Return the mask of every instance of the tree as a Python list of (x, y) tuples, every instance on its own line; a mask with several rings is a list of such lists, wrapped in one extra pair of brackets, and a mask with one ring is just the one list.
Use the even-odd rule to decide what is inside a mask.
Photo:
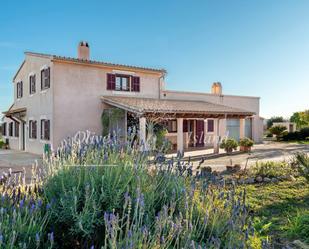
[(297, 128), (297, 129), (301, 129), (301, 128), (309, 125), (309, 110), (307, 110), (303, 112), (297, 112), (293, 113), (293, 114), (290, 118), (290, 122), (294, 122), (296, 124)]
[(269, 128), (269, 131), (274, 135), (276, 135), (277, 140), (279, 140), (281, 136), (281, 134), (282, 136), (285, 130), (286, 132), (286, 127), (284, 126), (280, 126), (281, 125), (277, 126), (273, 126)]
[(274, 116), (267, 120), (267, 128), (268, 130), (271, 126), (272, 128), (273, 123), (276, 122), (284, 122), (284, 121), (283, 117), (279, 116)]

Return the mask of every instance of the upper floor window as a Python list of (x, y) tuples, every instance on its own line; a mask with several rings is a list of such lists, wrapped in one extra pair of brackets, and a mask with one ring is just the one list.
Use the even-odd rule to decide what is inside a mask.
[(9, 136), (12, 137), (13, 135), (13, 122), (10, 122), (9, 125)]
[(35, 93), (36, 91), (36, 76), (34, 75), (30, 75), (29, 77), (29, 81), (30, 95)]
[(207, 132), (214, 132), (214, 120), (212, 119), (208, 119), (207, 122)]
[(32, 139), (36, 139), (37, 137), (37, 121), (31, 120), (29, 122), (29, 138)]
[(139, 92), (140, 90), (140, 78), (138, 77), (127, 75), (111, 74), (107, 74), (107, 90), (126, 91), (130, 91)]
[(16, 87), (17, 91), (17, 98), (22, 98), (23, 94), (23, 82), (21, 81), (19, 82), (17, 82), (17, 89)]
[(3, 136), (6, 136), (7, 134), (7, 124), (5, 121), (2, 126), (2, 132)]
[(41, 90), (44, 90), (50, 88), (50, 68), (44, 68), (46, 69), (42, 69), (41, 74)]
[(44, 119), (42, 119), (41, 122), (41, 139), (44, 140), (50, 140), (50, 120)]
[(19, 137), (19, 122), (15, 122), (17, 121), (13, 122), (15, 123), (15, 133), (14, 131), (15, 135), (14, 133), (15, 137)]

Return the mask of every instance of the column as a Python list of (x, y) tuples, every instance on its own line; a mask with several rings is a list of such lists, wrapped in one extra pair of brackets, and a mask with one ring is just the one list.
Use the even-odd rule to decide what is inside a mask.
[(218, 154), (219, 152), (219, 119), (214, 119), (214, 131), (213, 135), (214, 133), (213, 142), (214, 154)]
[(192, 131), (193, 135), (193, 147), (196, 147), (196, 140), (197, 142), (196, 135), (196, 121), (194, 118), (193, 123), (193, 133)]
[(240, 140), (241, 139), (245, 137), (245, 120), (246, 119), (242, 118), (240, 120), (240, 134), (239, 132), (240, 136)]
[(139, 126), (140, 144), (145, 144), (146, 140), (146, 118), (144, 117), (140, 117), (139, 120)]
[(183, 151), (183, 144), (184, 146), (183, 141), (183, 118), (177, 118), (177, 151), (178, 151), (182, 153)]
[(220, 119), (219, 122), (219, 135), (221, 138), (225, 136), (226, 134), (227, 119), (225, 117), (224, 119)]

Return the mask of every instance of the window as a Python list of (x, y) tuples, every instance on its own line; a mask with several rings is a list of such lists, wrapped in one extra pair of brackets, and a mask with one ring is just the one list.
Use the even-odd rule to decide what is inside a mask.
[(17, 82), (17, 89), (16, 87), (17, 91), (17, 98), (22, 98), (23, 94), (23, 82), (21, 81), (19, 82)]
[(13, 137), (13, 122), (10, 122), (9, 125), (9, 136), (12, 137)]
[(207, 132), (214, 132), (214, 120), (213, 119), (209, 119), (208, 121), (207, 119)]
[(140, 78), (138, 77), (128, 75), (108, 74), (107, 75), (107, 90), (126, 91), (132, 91), (139, 92), (140, 90)]
[(50, 68), (45, 68), (47, 69), (43, 69), (41, 72), (41, 90), (44, 90), (50, 88)]
[(44, 119), (42, 119), (41, 122), (41, 139), (44, 140), (49, 140), (50, 138), (50, 120)]
[(168, 132), (171, 132), (169, 133), (173, 132), (177, 132), (177, 120), (169, 120), (167, 126)]
[(16, 122), (14, 122), (15, 124), (14, 128), (15, 126), (15, 132), (14, 133), (15, 137), (19, 137), (19, 122), (14, 121)]
[(3, 123), (2, 128), (2, 132), (3, 136), (6, 136), (7, 134), (7, 123), (5, 123), (7, 122)]
[(29, 122), (29, 138), (32, 139), (36, 139), (37, 137), (37, 121), (31, 120)]
[(130, 90), (129, 86), (130, 82), (130, 78), (129, 76), (121, 75), (116, 75), (116, 81), (115, 90), (122, 91), (128, 91)]
[(30, 95), (35, 93), (36, 91), (36, 76), (34, 75), (30, 75), (29, 79)]

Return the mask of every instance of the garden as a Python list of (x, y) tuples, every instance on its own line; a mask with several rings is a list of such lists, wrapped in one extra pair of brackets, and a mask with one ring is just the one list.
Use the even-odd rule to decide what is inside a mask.
[[(167, 160), (163, 154), (157, 155), (155, 163), (148, 160), (152, 153), (144, 150), (139, 146), (135, 130), (130, 130), (126, 141), (119, 139), (115, 133), (105, 136), (91, 136), (81, 139), (67, 139), (58, 149), (45, 155), (43, 168), (35, 164), (32, 169), (33, 176), (30, 183), (25, 181), (25, 173), (14, 174), (9, 171), (1, 177), (0, 224), (0, 248), (166, 248), (282, 248), (282, 246), (304, 246), (308, 243), (309, 225), (308, 213), (309, 207), (309, 157), (303, 154), (295, 155), (294, 161), (275, 163), (257, 163), (253, 168), (220, 173), (204, 170), (202, 164), (198, 169), (194, 169), (191, 163), (181, 160), (181, 155)], [(241, 144), (245, 147), (251, 144), (247, 140)]]

